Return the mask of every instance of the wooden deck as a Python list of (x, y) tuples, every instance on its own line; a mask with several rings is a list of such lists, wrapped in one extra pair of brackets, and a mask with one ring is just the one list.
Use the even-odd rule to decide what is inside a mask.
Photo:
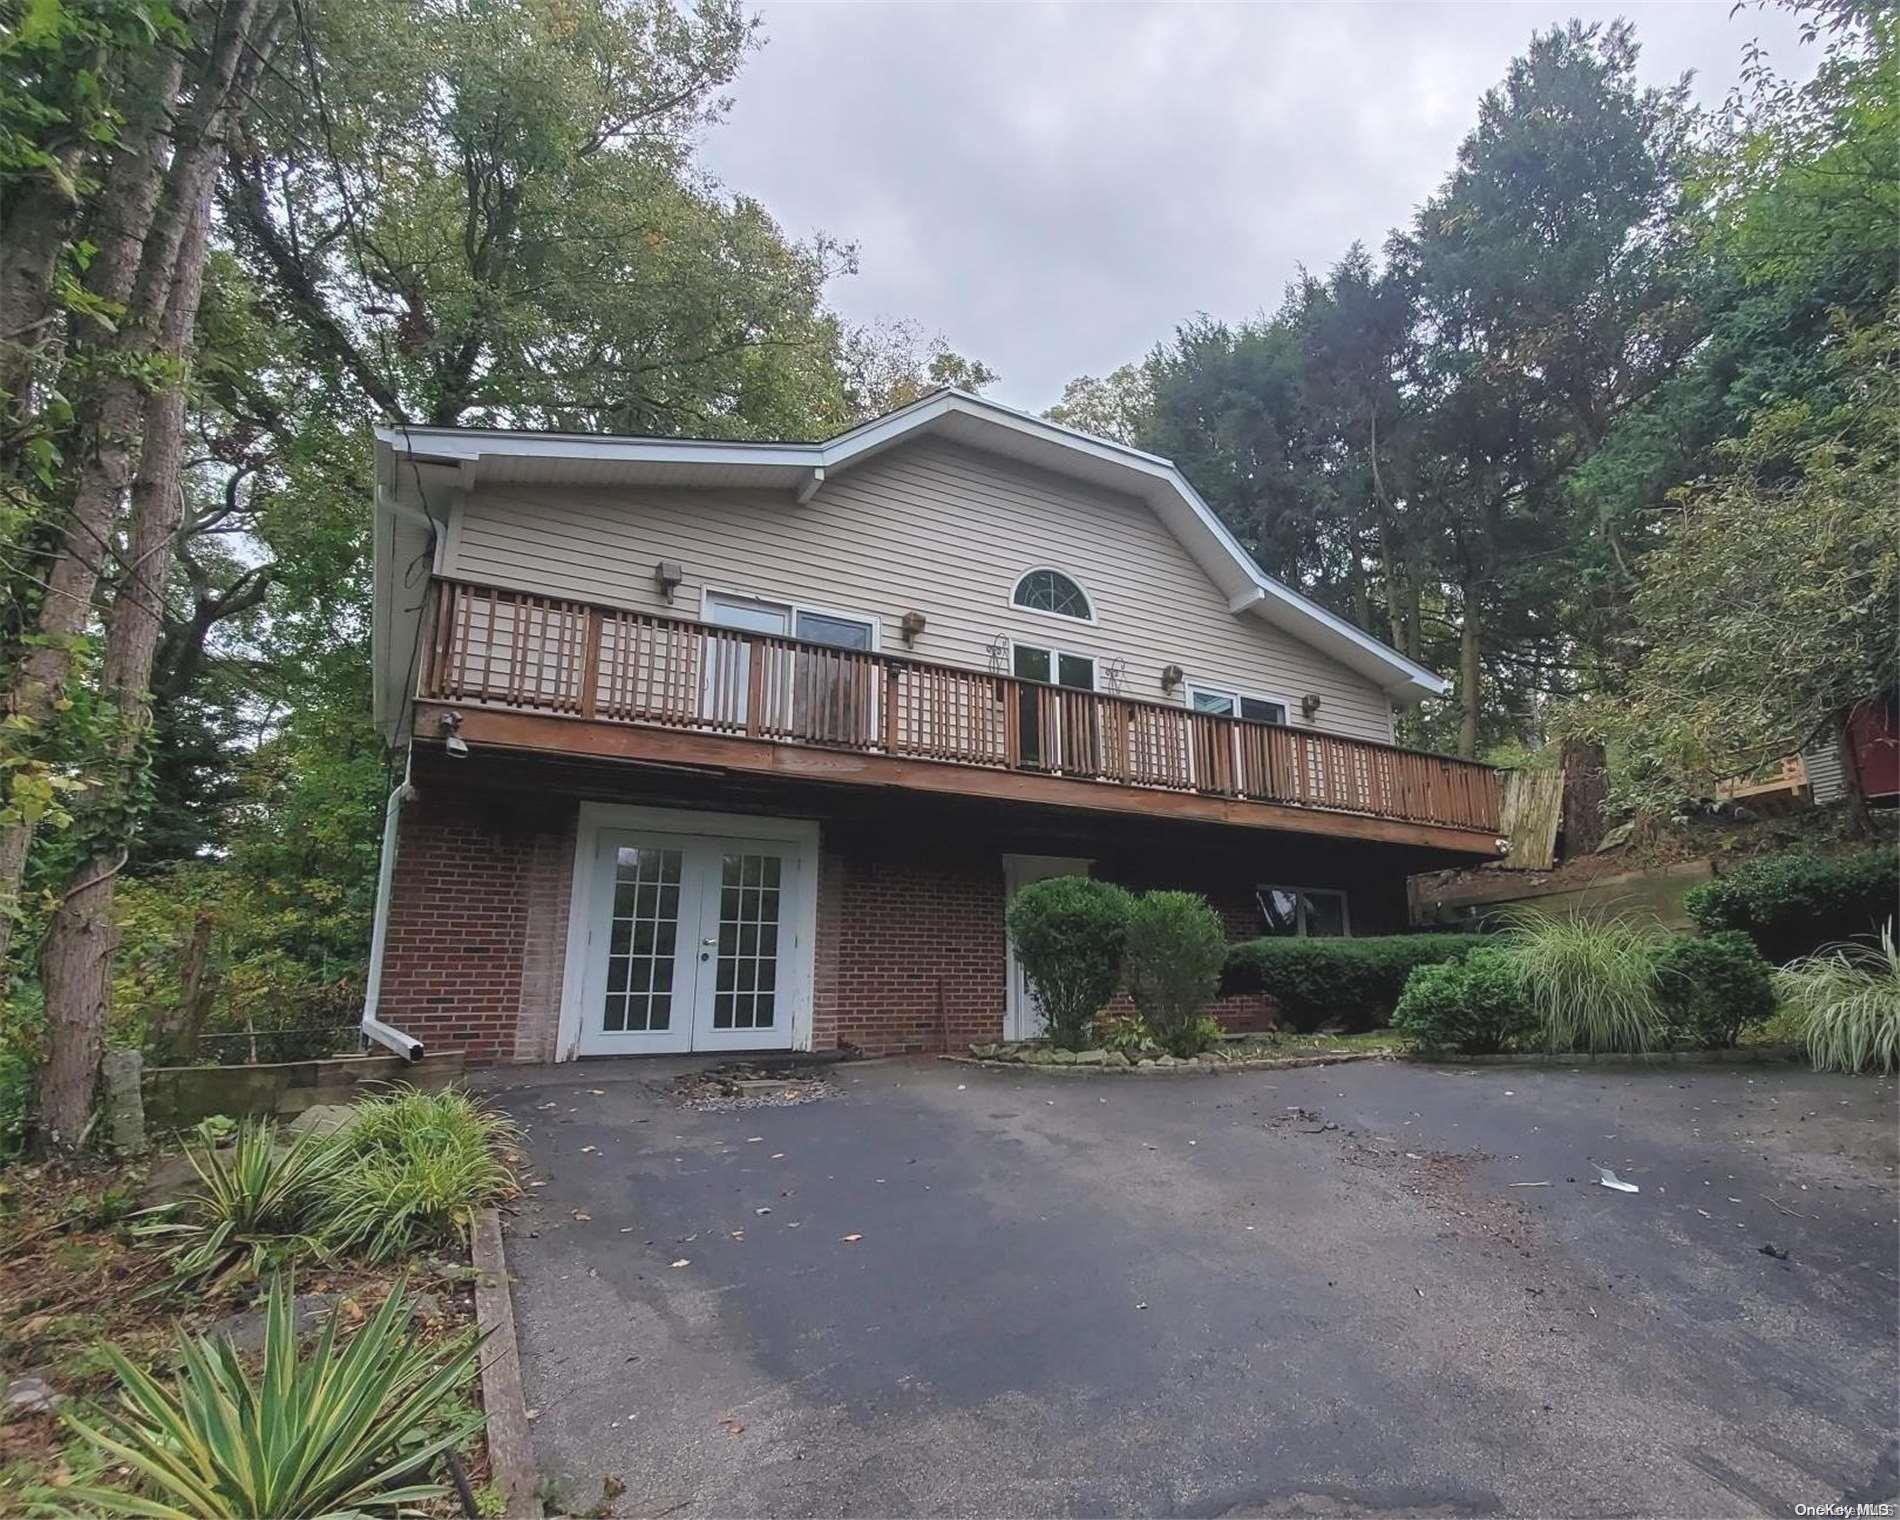
[(438, 738), (441, 714), (454, 709), (469, 744), (726, 769), (1386, 840), (1497, 857), (1500, 793), (1497, 772), (1480, 764), (1307, 730), (1194, 712), (1186, 707), (1036, 683), (1004, 675), (721, 628), (693, 621), (438, 580), (429, 642), (419, 679), (418, 734)]

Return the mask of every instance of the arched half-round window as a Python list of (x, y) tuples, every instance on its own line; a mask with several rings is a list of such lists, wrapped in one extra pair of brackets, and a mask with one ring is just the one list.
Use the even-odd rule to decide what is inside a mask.
[(1012, 598), (1013, 606), (1084, 620), (1093, 620), (1092, 609), (1085, 593), (1072, 578), (1057, 570), (1041, 568), (1029, 571), (1017, 583)]

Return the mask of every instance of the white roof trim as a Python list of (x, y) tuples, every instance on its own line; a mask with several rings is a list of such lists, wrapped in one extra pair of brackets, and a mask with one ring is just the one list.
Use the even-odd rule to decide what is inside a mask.
[(1088, 478), (1099, 479), (1104, 471), (1127, 477), (1119, 487), (1160, 507), (1186, 507), (1188, 522), (1170, 524), (1192, 552), (1197, 546), (1234, 575), (1237, 585), (1223, 587), (1235, 614), (1252, 613), (1335, 656), (1377, 682), (1393, 699), (1404, 702), (1445, 695), (1451, 683), (1262, 571), (1171, 461), (1067, 428), (965, 392), (945, 388), (821, 443), (771, 443), (665, 439), (428, 427), (377, 428), (378, 451), (464, 462), (471, 474), (480, 458), (617, 461), (693, 466), (773, 466), (819, 472), (824, 480), (947, 418), (968, 417), (1028, 444), (1039, 444), (1096, 464)]

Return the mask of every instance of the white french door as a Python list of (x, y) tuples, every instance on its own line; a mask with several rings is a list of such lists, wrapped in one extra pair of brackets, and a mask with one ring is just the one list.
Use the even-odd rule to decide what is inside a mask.
[(804, 986), (810, 946), (801, 942), (798, 902), (805, 887), (805, 853), (797, 841), (602, 829), (597, 832), (586, 897), (587, 924), (577, 1052), (586, 1055), (791, 1047), (795, 1001)]

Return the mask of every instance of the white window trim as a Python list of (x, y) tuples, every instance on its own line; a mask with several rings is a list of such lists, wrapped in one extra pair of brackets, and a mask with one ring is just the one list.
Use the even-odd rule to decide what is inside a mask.
[(1267, 692), (1243, 690), (1237, 688), (1188, 682), (1184, 684), (1183, 703), (1193, 711), (1195, 695), (1219, 696), (1233, 701), (1235, 705), (1234, 718), (1240, 719), (1239, 706), (1242, 700), (1268, 702), (1280, 706), (1286, 715), (1284, 724), (1278, 726), (1292, 727), (1298, 707), (1287, 697)]
[[(1007, 605), (1014, 612), (1050, 619), (1068, 625), (1098, 625), (1099, 621), (1096, 611), (1098, 605), (1096, 595), (1081, 578), (1059, 566), (1038, 563), (1022, 571), (1012, 581), (1007, 597)], [(1041, 571), (1048, 571), (1062, 576), (1072, 582), (1081, 592), (1088, 604), (1090, 611), (1087, 617), (1024, 606), (1015, 599), (1025, 579)]]
[(697, 620), (712, 627), (708, 613), (708, 598), (724, 598), (759, 603), (788, 610), (790, 631), (782, 636), (797, 641), (797, 619), (800, 612), (866, 624), (871, 629), (871, 643), (868, 652), (875, 653), (881, 648), (882, 618), (874, 614), (794, 600), (779, 596), (715, 585), (701, 585)]
[(557, 1023), (555, 1060), (562, 1063), (576, 1058), (582, 1020), (591, 921), (593, 868), (601, 830), (693, 835), (793, 843), (800, 846), (796, 903), (785, 917), (792, 926), (798, 955), (792, 969), (790, 1049), (812, 1049), (816, 935), (816, 875), (819, 869), (820, 831), (818, 821), (619, 804), (584, 802), (579, 805), (571, 879), (561, 1002)]
[(1255, 889), (1257, 906), (1259, 895), (1274, 891), (1294, 893), (1298, 901), (1296, 934), (1292, 938), (1304, 939), (1309, 937), (1306, 926), (1306, 896), (1324, 895), (1337, 898), (1340, 905), (1340, 915), (1344, 933), (1340, 937), (1348, 938), (1353, 937), (1348, 893), (1344, 889), (1307, 887), (1280, 882), (1258, 884)]

